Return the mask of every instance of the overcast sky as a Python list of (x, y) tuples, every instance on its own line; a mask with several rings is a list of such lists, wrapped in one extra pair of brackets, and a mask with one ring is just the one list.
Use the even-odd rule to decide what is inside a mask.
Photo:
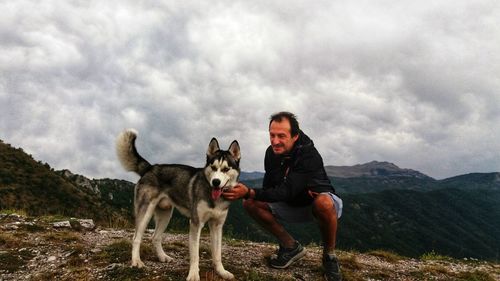
[(33, 155), (35, 159), (48, 163), (57, 170), (65, 168), (91, 178), (118, 178), (136, 180), (137, 176), (123, 171), (115, 155), (114, 142), (119, 132), (126, 128), (135, 128), (139, 133), (137, 144), (139, 152), (152, 163), (181, 163), (200, 167), (204, 165), (206, 149), (211, 138), (217, 137), (223, 149), (233, 140), (238, 139), (242, 150), (242, 170), (262, 172), (264, 152), (269, 143), (267, 129), (269, 114), (286, 109), (297, 114), (302, 128), (314, 141), (326, 165), (351, 165), (373, 161), (389, 161), (401, 167), (414, 169), (439, 179), (466, 173), (500, 171), (500, 1), (266, 1), (92, 1), (88, 0), (58, 1), (0, 1), (0, 139)]

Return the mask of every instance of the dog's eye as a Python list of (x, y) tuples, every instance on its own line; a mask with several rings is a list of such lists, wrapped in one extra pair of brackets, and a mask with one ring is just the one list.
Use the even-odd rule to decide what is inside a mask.
[(226, 168), (224, 168), (223, 167), (222, 172), (224, 172), (224, 173), (229, 171), (230, 170), (227, 166)]
[(217, 171), (217, 167), (215, 166), (211, 166), (211, 168), (213, 171)]

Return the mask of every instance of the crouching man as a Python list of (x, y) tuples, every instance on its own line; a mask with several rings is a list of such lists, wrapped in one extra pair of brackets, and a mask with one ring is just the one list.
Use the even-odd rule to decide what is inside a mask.
[(231, 190), (223, 194), (226, 199), (233, 200), (244, 198), (243, 205), (248, 214), (265, 229), (275, 236), (279, 242), (279, 247), (276, 257), (270, 258), (270, 266), (274, 268), (283, 269), (288, 267), (294, 262), (302, 258), (305, 254), (305, 248), (289, 234), (280, 222), (302, 223), (314, 220), (318, 222), (324, 244), (322, 262), (325, 271), (324, 275), (325, 281), (342, 280), (338, 261), (334, 253), (337, 228), (337, 220), (342, 214), (342, 201), (337, 195), (325, 171), (322, 158), (310, 138), (301, 131), (296, 116), (288, 112), (281, 112), (271, 116), (269, 126), (270, 145), (266, 151), (265, 158), (265, 173), (262, 189), (252, 189), (241, 183)]

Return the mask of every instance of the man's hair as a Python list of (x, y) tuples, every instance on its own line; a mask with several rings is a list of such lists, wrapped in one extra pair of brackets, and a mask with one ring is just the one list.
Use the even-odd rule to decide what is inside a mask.
[(292, 137), (298, 135), (298, 134), (300, 130), (298, 121), (296, 115), (290, 112), (282, 111), (284, 112), (279, 112), (272, 115), (271, 114), (269, 125), (270, 126), (273, 121), (280, 122), (284, 121), (282, 120), (286, 118), (289, 122), (291, 127), (291, 135)]

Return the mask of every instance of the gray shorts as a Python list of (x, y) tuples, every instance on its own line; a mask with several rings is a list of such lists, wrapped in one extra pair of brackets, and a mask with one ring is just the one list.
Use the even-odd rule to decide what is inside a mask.
[[(300, 223), (314, 221), (314, 217), (312, 211), (312, 204), (300, 207), (291, 206), (284, 202), (275, 202), (273, 203), (268, 203), (272, 213), (278, 220), (293, 223)], [(342, 216), (343, 203), (341, 198), (334, 194), (329, 192), (321, 193), (322, 194), (328, 194), (332, 200), (334, 204), (338, 218)]]

